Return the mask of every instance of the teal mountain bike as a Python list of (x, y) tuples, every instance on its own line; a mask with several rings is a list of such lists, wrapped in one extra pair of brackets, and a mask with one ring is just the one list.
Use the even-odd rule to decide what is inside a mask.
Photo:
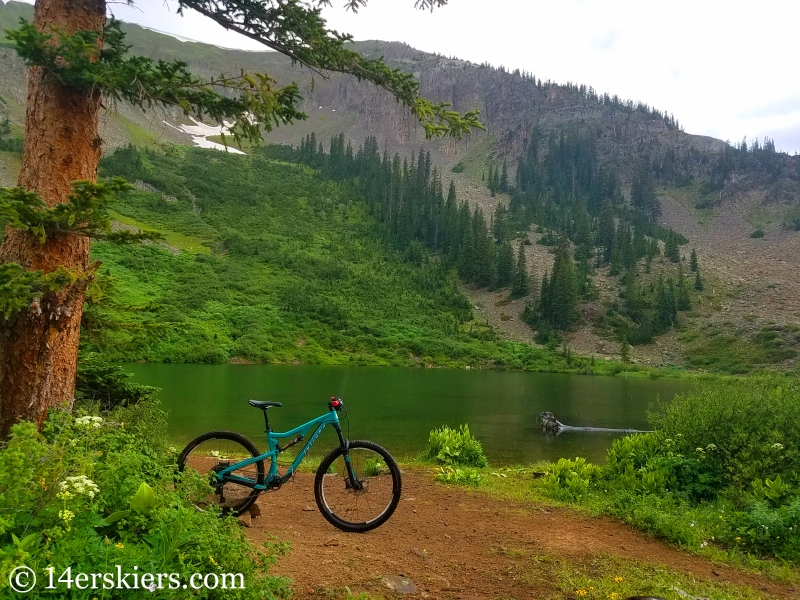
[[(216, 507), (222, 515), (240, 515), (249, 509), (261, 492), (278, 489), (290, 479), (325, 427), (331, 424), (338, 434), (339, 445), (324, 457), (316, 473), (314, 490), (317, 506), (326, 520), (339, 529), (350, 532), (366, 532), (383, 524), (394, 512), (400, 500), (402, 484), (400, 470), (396, 462), (387, 450), (373, 442), (345, 439), (339, 417), (340, 411), (347, 417), (347, 409), (341, 399), (333, 397), (329, 400), (327, 413), (291, 430), (281, 433), (271, 431), (267, 410), (283, 405), (277, 402), (250, 400), (250, 405), (263, 411), (268, 447), (267, 452), (261, 453), (249, 439), (238, 433), (227, 431), (213, 431), (200, 436), (188, 444), (179, 457), (178, 468), (181, 474), (187, 467), (198, 472), (211, 486), (211, 491), (204, 485), (186, 491), (200, 510)], [(278, 455), (307, 438), (306, 443), (283, 474), (278, 471)], [(282, 448), (278, 441), (290, 439)]]

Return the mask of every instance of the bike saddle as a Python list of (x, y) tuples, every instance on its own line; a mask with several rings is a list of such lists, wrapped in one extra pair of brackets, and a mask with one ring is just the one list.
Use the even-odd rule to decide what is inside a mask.
[(248, 401), (251, 406), (265, 410), (272, 407), (281, 407), (282, 403), (278, 402), (266, 401), (252, 400), (252, 399)]

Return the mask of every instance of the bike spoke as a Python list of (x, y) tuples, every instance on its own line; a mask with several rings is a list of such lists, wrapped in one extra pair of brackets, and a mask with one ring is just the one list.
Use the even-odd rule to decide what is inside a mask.
[(244, 480), (248, 485), (235, 481), (226, 480), (220, 481), (217, 474), (233, 465), (252, 456), (252, 451), (238, 441), (219, 437), (206, 440), (196, 445), (185, 459), (183, 466), (197, 472), (201, 477), (193, 479), (184, 475), (184, 482), (191, 481), (190, 498), (198, 508), (206, 509), (212, 506), (218, 506), (224, 511), (238, 511), (248, 504), (251, 497), (258, 493), (252, 486), (259, 482), (259, 467), (257, 462), (229, 472), (228, 474)]
[(337, 475), (326, 475), (323, 480), (323, 492), (326, 504), (337, 517), (350, 523), (368, 523), (378, 518), (390, 507), (395, 494), (392, 474), (382, 457), (376, 452), (369, 449), (358, 448), (350, 450), (351, 465), (357, 481), (361, 484), (361, 489), (355, 489), (342, 456), (335, 462)]

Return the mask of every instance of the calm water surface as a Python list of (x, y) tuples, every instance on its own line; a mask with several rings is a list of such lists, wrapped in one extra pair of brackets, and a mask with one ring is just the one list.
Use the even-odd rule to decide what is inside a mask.
[[(453, 426), (466, 422), (481, 441), (492, 464), (528, 463), (543, 459), (582, 456), (601, 462), (616, 435), (603, 433), (567, 432), (554, 438), (542, 435), (538, 416), (541, 411), (551, 410), (562, 423), (575, 426), (648, 429), (646, 412), (658, 398), (668, 399), (697, 385), (686, 382), (558, 374), (436, 369), (260, 365), (124, 364), (136, 382), (159, 387), (161, 404), (169, 413), (169, 431), (179, 445), (206, 431), (217, 429), (237, 430), (252, 439), (260, 449), (265, 447), (261, 411), (247, 405), (248, 398), (283, 402), (283, 407), (269, 410), (273, 429), (283, 432), (325, 412), (329, 396), (340, 396), (349, 408), (351, 439), (370, 439), (386, 446), (396, 456), (414, 455), (424, 449), (430, 429), (445, 424)], [(326, 430), (313, 449), (325, 452), (335, 444), (335, 432)]]

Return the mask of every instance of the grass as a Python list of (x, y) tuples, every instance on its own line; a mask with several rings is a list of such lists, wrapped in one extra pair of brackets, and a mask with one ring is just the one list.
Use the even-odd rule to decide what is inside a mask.
[(692, 214), (704, 228), (708, 226), (710, 222), (716, 214), (716, 209), (712, 204), (705, 208), (701, 208), (708, 199), (700, 192), (698, 183), (694, 182), (686, 187), (681, 187), (669, 186), (662, 194), (673, 198)]
[(658, 596), (668, 600), (683, 600), (688, 597), (724, 598), (728, 600), (759, 600), (767, 598), (765, 594), (745, 586), (724, 582), (709, 582), (656, 564), (608, 556), (602, 556), (577, 565), (573, 561), (555, 560), (553, 566), (557, 576), (557, 584), (560, 591), (569, 598), (616, 600), (636, 595)]
[(125, 225), (139, 229), (156, 231), (164, 236), (165, 243), (172, 248), (194, 254), (207, 254), (211, 252), (211, 245), (212, 241), (208, 239), (204, 239), (165, 229), (154, 228), (152, 225), (138, 221), (133, 218), (125, 216), (115, 211), (110, 210), (109, 215), (113, 220)]
[(147, 147), (155, 146), (159, 143), (159, 139), (156, 135), (123, 116), (115, 110), (112, 114), (113, 123), (122, 130), (128, 141), (138, 146)]
[(685, 352), (688, 364), (692, 367), (711, 371), (735, 374), (746, 374), (779, 363), (797, 356), (797, 350), (800, 346), (800, 338), (797, 327), (791, 325), (766, 327), (752, 335), (723, 324), (703, 326), (682, 334), (679, 339), (685, 344)]
[(160, 231), (177, 254), (157, 245), (122, 247), (106, 243), (93, 243), (93, 258), (101, 260), (106, 302), (90, 309), (98, 334), (84, 336), (84, 349), (98, 351), (111, 360), (167, 362), (226, 362), (233, 359), (265, 363), (281, 363), (467, 367), (614, 375), (628, 377), (696, 378), (693, 374), (677, 369), (659, 370), (555, 352), (505, 340), (473, 314), (471, 304), (460, 290), (455, 273), (444, 268), (435, 257), (418, 263), (408, 262), (393, 247), (383, 226), (374, 220), (349, 184), (324, 180), (308, 167), (270, 159), (260, 152), (245, 156), (192, 148), (167, 146), (157, 149), (124, 148), (102, 161), (101, 174), (145, 182), (158, 192), (134, 191), (116, 206), (112, 218), (130, 226)]

